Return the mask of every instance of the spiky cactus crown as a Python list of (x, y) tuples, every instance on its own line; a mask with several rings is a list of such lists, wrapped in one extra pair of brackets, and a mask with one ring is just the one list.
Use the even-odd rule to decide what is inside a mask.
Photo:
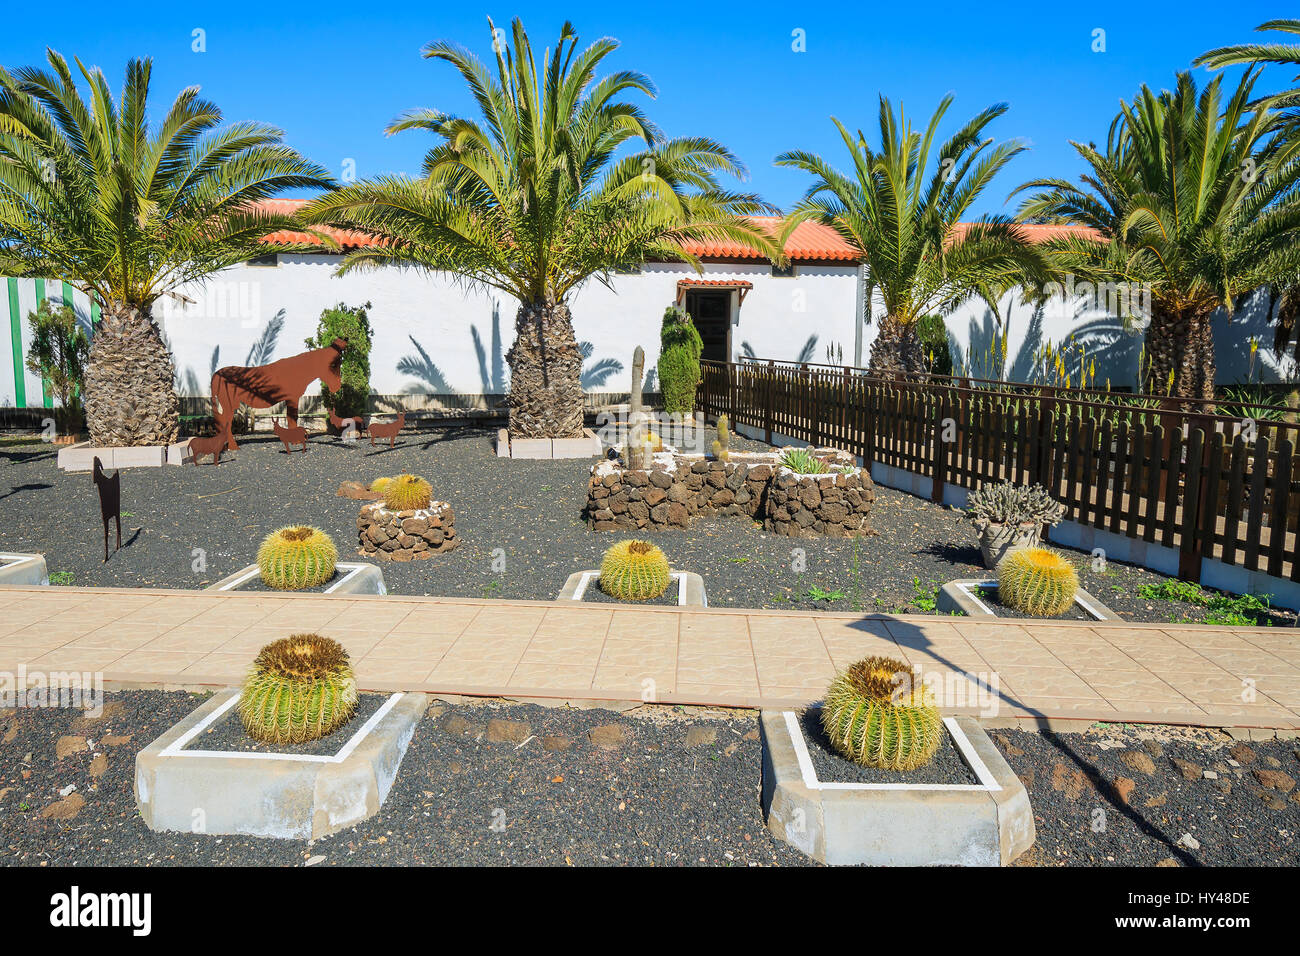
[(891, 658), (871, 657), (857, 662), (836, 677), (828, 689), (821, 712), (822, 725), (832, 745), (846, 758), (862, 765), (883, 769), (912, 770), (927, 763), (937, 750), (942, 734), (942, 718), (927, 687), (917, 680), (906, 663)]
[(297, 590), (318, 586), (334, 576), (338, 552), (330, 536), (319, 529), (309, 526), (289, 526), (273, 532), (264, 539), (258, 550), (257, 562), (262, 579), (267, 586), (281, 590)]
[(381, 477), (374, 480), (370, 485), (368, 490), (376, 493), (383, 494), (392, 483), (394, 479), (391, 477)]
[(241, 692), (238, 708), (246, 732), (255, 739), (278, 744), (299, 743), (326, 736), (350, 720), (355, 712), (358, 696), (354, 672), (347, 651), (334, 640), (314, 634), (296, 634), (264, 646), (257, 656)]
[(631, 601), (644, 601), (656, 598), (665, 592), (671, 580), (671, 573), (668, 561), (663, 552), (651, 542), (639, 540), (625, 540), (617, 543), (607, 550), (602, 561), (598, 585), (602, 591), (617, 599)]
[(391, 483), (383, 490), (385, 506), (390, 511), (426, 510), (431, 504), (431, 484), (423, 478), (412, 474), (402, 474), (391, 479)]
[(1012, 550), (997, 566), (999, 599), (1009, 606), (1034, 616), (1057, 616), (1072, 607), (1079, 584), (1077, 573), (1069, 561), (1055, 551), (1045, 548), (1030, 547)]

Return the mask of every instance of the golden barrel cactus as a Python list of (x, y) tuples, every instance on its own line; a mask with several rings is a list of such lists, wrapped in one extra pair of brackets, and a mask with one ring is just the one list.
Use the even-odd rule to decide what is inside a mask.
[(1063, 613), (1072, 606), (1079, 584), (1077, 573), (1068, 560), (1058, 553), (1046, 548), (1028, 547), (1011, 551), (998, 565), (998, 595), (1002, 603), (1033, 616), (1055, 616)]
[(381, 477), (374, 480), (369, 486), (368, 491), (383, 495), (394, 480), (392, 477)]
[(639, 602), (657, 598), (666, 591), (671, 580), (669, 563), (663, 552), (651, 542), (638, 540), (625, 540), (617, 543), (607, 550), (603, 558), (600, 571), (599, 586), (605, 593), (620, 600)]
[(263, 582), (269, 587), (280, 590), (298, 590), (319, 586), (334, 576), (338, 554), (337, 549), (329, 535), (319, 529), (308, 526), (291, 526), (276, 530), (264, 539), (258, 550), (257, 561)]
[(915, 769), (929, 762), (937, 751), (943, 732), (942, 718), (928, 689), (917, 680), (906, 663), (890, 658), (872, 657), (856, 662), (836, 677), (828, 689), (821, 712), (822, 726), (832, 746), (847, 759), (867, 767), (903, 771)]
[(379, 489), (384, 495), (385, 508), (391, 511), (427, 510), (431, 502), (431, 484), (423, 478), (410, 474), (403, 474), (392, 478), (390, 483), (383, 489)]
[(358, 694), (354, 672), (347, 651), (334, 640), (314, 634), (296, 634), (264, 646), (259, 653), (241, 691), (238, 707), (240, 718), (247, 733), (256, 740), (278, 744), (301, 743), (327, 736), (352, 718), (355, 712)]

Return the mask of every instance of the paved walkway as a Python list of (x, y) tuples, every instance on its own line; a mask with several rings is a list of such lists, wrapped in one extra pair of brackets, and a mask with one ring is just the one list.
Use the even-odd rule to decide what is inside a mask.
[[(901, 656), (942, 687), (944, 711), (998, 718), (1183, 723), (1208, 726), (1300, 729), (1300, 630), (1012, 621), (985, 623), (957, 618), (591, 605), (394, 596), (374, 597), (46, 587), (0, 589), (0, 672), (95, 671), (110, 685), (223, 686), (238, 682), (261, 645), (291, 633), (313, 630), (338, 640), (351, 652), (363, 690), (413, 690), (474, 695), (609, 700), (753, 707), (802, 705), (819, 699), (836, 670), (866, 655)], [(971, 677), (997, 689), (981, 691)]]

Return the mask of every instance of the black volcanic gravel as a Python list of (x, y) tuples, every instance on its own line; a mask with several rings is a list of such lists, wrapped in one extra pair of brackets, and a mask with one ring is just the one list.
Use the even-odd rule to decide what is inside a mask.
[[(602, 552), (617, 538), (589, 531), (581, 516), (591, 460), (529, 461), (496, 458), (489, 428), (461, 428), (404, 432), (396, 449), (314, 436), (306, 453), (287, 455), (274, 436), (246, 436), (222, 464), (126, 470), (123, 474), (124, 547), (104, 564), (98, 506), (89, 474), (58, 472), (52, 445), (9, 438), (0, 444), (0, 549), (44, 552), (50, 571), (74, 585), (202, 588), (252, 562), (262, 537), (284, 524), (318, 525), (334, 537), (342, 558), (358, 559), (355, 519), (362, 502), (335, 496), (340, 483), (411, 471), (431, 480), (435, 496), (451, 502), (461, 546), (426, 561), (382, 565), (389, 593), (512, 599), (555, 599), (570, 572), (599, 567)], [(702, 518), (688, 530), (645, 535), (665, 550), (675, 568), (702, 574), (711, 606), (933, 613), (936, 587), (952, 578), (985, 576), (974, 533), (959, 511), (879, 486), (871, 523), (878, 534), (860, 539), (791, 540), (765, 534), (760, 525), (738, 518)], [(1155, 572), (1110, 562), (1103, 571), (1093, 571), (1088, 554), (1066, 551), (1078, 562), (1083, 585), (1125, 619), (1140, 621), (1198, 621), (1205, 609), (1188, 603), (1142, 599), (1138, 586), (1168, 580)], [(733, 438), (736, 450), (761, 449), (761, 444)], [(1292, 612), (1274, 613), (1276, 624), (1294, 623)], [(504, 555), (505, 571), (494, 571), (494, 560)]]
[(819, 709), (814, 707), (807, 710), (800, 718), (810, 758), (819, 782), (865, 783), (978, 784), (978, 778), (967, 764), (949, 735), (945, 732), (941, 737), (940, 744), (932, 760), (924, 766), (908, 772), (887, 771), (863, 766), (846, 759), (836, 751), (822, 728)]
[[(135, 752), (194, 709), (203, 698), (182, 692), (132, 691), (112, 694), (102, 719), (88, 723), (69, 710), (0, 711), (0, 861), (12, 865), (347, 865), (352, 864), (803, 865), (807, 858), (767, 834), (760, 811), (760, 742), (754, 713), (653, 708), (628, 713), (519, 705), (435, 703), (420, 723), (387, 801), (377, 816), (345, 832), (314, 842), (153, 832), (141, 823), (131, 790)], [(1254, 770), (1272, 770), (1300, 778), (1296, 741), (1251, 742), (1249, 762), (1231, 767), (1233, 741), (1218, 733), (1157, 727), (1134, 728), (1097, 726), (1084, 735), (995, 730), (993, 739), (1028, 788), (1037, 826), (1037, 844), (1019, 861), (1021, 865), (1300, 865), (1300, 804), (1295, 791), (1265, 790)], [(603, 750), (588, 734), (609, 724), (624, 728), (623, 741)], [(66, 734), (90, 741), (89, 749), (56, 759), (56, 743)], [(1186, 781), (1174, 757), (1220, 776)], [(1140, 752), (1151, 759), (1151, 774), (1129, 766), (1123, 754)], [(521, 734), (492, 734), (495, 720), (526, 723)], [(1127, 804), (1112, 791), (1115, 781), (1135, 779)], [(48, 808), (76, 810), (60, 820)]]
[(280, 753), (296, 755), (331, 756), (339, 752), (348, 741), (389, 698), (389, 694), (361, 694), (358, 699), (354, 716), (346, 723), (325, 737), (299, 744), (273, 744), (255, 740), (244, 731), (237, 707), (233, 708), (186, 745), (186, 750)]

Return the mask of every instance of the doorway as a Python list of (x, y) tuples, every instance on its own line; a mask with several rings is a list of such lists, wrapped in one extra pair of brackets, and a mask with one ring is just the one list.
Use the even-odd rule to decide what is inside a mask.
[(685, 309), (691, 317), (703, 343), (702, 359), (723, 363), (730, 361), (731, 295), (730, 291), (692, 291), (685, 293)]

